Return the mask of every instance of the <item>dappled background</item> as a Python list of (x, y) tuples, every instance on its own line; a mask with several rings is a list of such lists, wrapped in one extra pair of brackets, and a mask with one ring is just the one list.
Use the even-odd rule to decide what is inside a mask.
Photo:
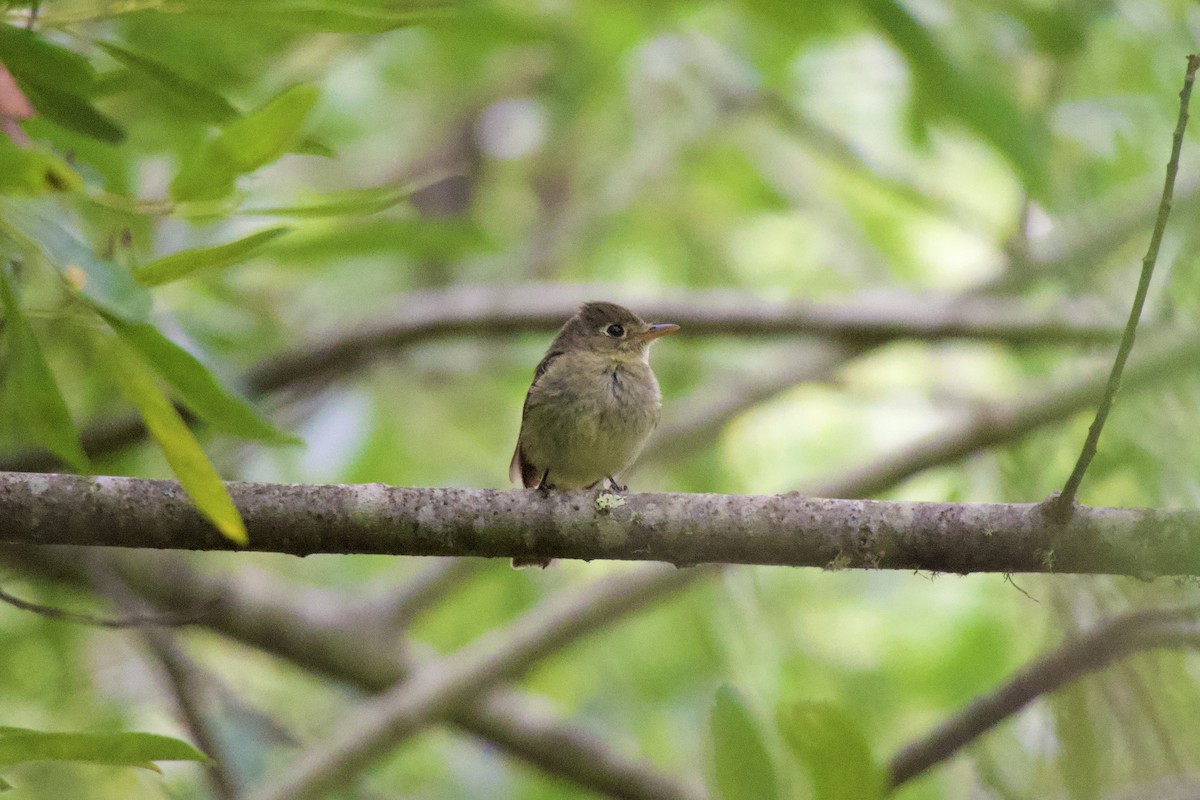
[[(407, 320), (561, 305), (563, 319), (581, 299), (619, 299), (632, 307), (775, 308), (787, 301), (845, 304), (865, 316), (902, 308), (932, 315), (963, 298), (1017, 300), (1040, 318), (1120, 324), (1134, 289), (1161, 188), (1187, 52), (1196, 49), (1200, 15), (1189, 2), (732, 2), (354, 3), (198, 0), (137, 4), (68, 0), (40, 4), (0, 2), (0, 56), (35, 109), (20, 125), (45, 162), (20, 172), (8, 138), (0, 149), (0, 248), (12, 263), (4, 273), (78, 426), (128, 415), (86, 287), (80, 290), (64, 235), (151, 290), (154, 325), (303, 444), (272, 443), (272, 430), (199, 426), (200, 442), (225, 480), (388, 483), (404, 486), (504, 487), (525, 388), (555, 326), (487, 320), (397, 342), (381, 337), (306, 377), (295, 360), (273, 383), (252, 380), (257, 364)], [(1196, 599), (1192, 586), (1124, 579), (852, 572), (739, 567), (684, 591), (536, 666), (524, 681), (527, 699), (715, 797), (709, 717), (719, 686), (730, 685), (748, 710), (784, 797), (854, 797), (821, 789), (822, 758), (796, 757), (776, 719), (792, 702), (821, 702), (857, 729), (879, 761), (1043, 650), (1104, 616), (1153, 601)], [(752, 329), (689, 335), (687, 324), (653, 351), (666, 405), (659, 434), (628, 479), (632, 490), (739, 493), (814, 491), (917, 500), (1038, 502), (1064, 482), (1092, 415), (1083, 403), (1014, 427), (1008, 415), (1074, 379), (1103, 374), (1114, 347), (1081, 340), (772, 335)], [(954, 762), (898, 790), (902, 798), (1107, 798), (1195, 770), (1200, 734), (1193, 658), (1144, 656), (1027, 710)], [(87, 629), (0, 607), (0, 724), (51, 730), (151, 730), (189, 738), (160, 663), (137, 634)], [(248, 786), (287, 764), (296, 743), (320, 742), (363, 693), (199, 628), (175, 637), (235, 780)], [(1197, 376), (1178, 369), (1170, 380), (1132, 382), (1121, 398), (1079, 499), (1095, 505), (1192, 506), (1198, 497)], [(565, 798), (594, 796), (453, 728), (433, 728), (400, 748), (345, 797)], [(516, 618), (555, 591), (630, 568), (623, 564), (559, 562), (546, 571), (515, 571), (501, 560), (458, 567), (433, 604), (393, 634), (416, 658), (449, 651)], [(190, 560), (196, 570), (264, 586), (304, 611), (385, 598), (438, 565), (418, 559), (207, 554)], [(100, 766), (20, 765), (3, 773), (28, 798), (211, 797), (202, 768), (167, 763), (165, 775)], [(1187, 137), (1177, 201), (1144, 324), (1189, 323), (1198, 303), (1195, 134)], [(34, 446), (70, 451), (15, 410), (44, 400), (27, 381), (5, 380), (0, 451), (15, 458)], [(136, 440), (97, 450), (89, 469), (101, 474), (171, 477), (163, 451)], [(0, 573), (5, 588), (60, 606), (92, 607), (90, 594), (13, 566)], [(854, 482), (862, 470), (975, 434), (979, 440), (870, 482)], [(228, 258), (173, 265), (164, 255), (241, 241)], [(17, 29), (28, 26), (51, 47), (32, 47)]]

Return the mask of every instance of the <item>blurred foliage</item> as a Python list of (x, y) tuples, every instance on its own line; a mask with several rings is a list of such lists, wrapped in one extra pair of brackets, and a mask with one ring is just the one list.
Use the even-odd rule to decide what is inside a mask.
[[(235, 538), (240, 528), (216, 480), (383, 481), (402, 485), (503, 486), (524, 390), (549, 332), (428, 342), (324, 384), (249, 400), (237, 376), (267, 355), (329, 338), (394, 308), (408, 291), (459, 285), (609, 281), (665, 298), (682, 289), (734, 286), (777, 297), (831, 300), (850, 293), (1011, 291), (1051, 307), (1068, 298), (1119, 316), (1128, 304), (1167, 154), (1185, 53), (1196, 48), (1200, 17), (1187, 1), (953, 0), (587, 2), (230, 0), (0, 2), (0, 130), (0, 149), (1, 451), (45, 447), (75, 469), (183, 479), (194, 499)], [(1060, 639), (1128, 606), (1195, 600), (1194, 586), (1093, 579), (972, 577), (742, 569), (664, 603), (537, 666), (525, 684), (602, 737), (724, 797), (872, 798), (887, 755)], [(780, 387), (772, 398), (715, 421), (716, 440), (666, 461), (649, 450), (631, 479), (636, 490), (783, 492), (892, 453), (994, 404), (1017, 400), (1111, 357), (1110, 352), (911, 342), (880, 346), (816, 384)], [(1102, 797), (1196, 768), (1200, 740), (1193, 657), (1171, 653), (1086, 680), (1006, 723), (966, 757), (899, 790), (901, 798)], [(186, 738), (155, 664), (127, 634), (84, 630), (0, 606), (0, 725), (62, 731), (152, 730)], [(206, 676), (205, 710), (241, 781), (252, 782), (293, 754), (279, 728), (303, 742), (323, 738), (350, 705), (344, 689), (209, 634), (183, 640)], [(1080, 500), (1094, 504), (1195, 505), (1200, 499), (1200, 451), (1192, 437), (1200, 385), (1183, 375), (1150, 393), (1122, 393)], [(552, 798), (588, 796), (454, 732), (437, 730), (400, 749), (365, 778), (359, 797)], [(887, 494), (912, 499), (1037, 501), (1062, 484), (1091, 415), (1080, 413), (1000, 449), (913, 476)], [(550, 593), (621, 567), (562, 563), (536, 575), (490, 564), (407, 630), (423, 646), (445, 652), (518, 617)], [(718, 403), (792, 363), (795, 345), (758, 339), (689, 341), (681, 335), (655, 348), (667, 423), (684, 403)], [(209, 795), (199, 767), (165, 764), (163, 776), (109, 767), (17, 764), (3, 773), (27, 798), (201, 798)], [(1198, 299), (1194, 128), (1147, 319), (1191, 322)], [(259, 569), (357, 596), (403, 582), (423, 565), (380, 558), (289, 559), (242, 555), (197, 558), (201, 568), (252, 576)], [(79, 449), (77, 428), (137, 408), (163, 448), (131, 448), (89, 459)], [(72, 607), (88, 599), (8, 573), (0, 585)]]

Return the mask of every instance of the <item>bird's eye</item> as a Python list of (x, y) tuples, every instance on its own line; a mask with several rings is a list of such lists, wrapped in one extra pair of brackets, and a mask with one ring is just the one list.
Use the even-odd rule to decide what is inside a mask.
[(619, 324), (610, 324), (605, 330), (606, 335), (615, 338), (619, 338), (625, 336), (625, 330), (623, 326)]

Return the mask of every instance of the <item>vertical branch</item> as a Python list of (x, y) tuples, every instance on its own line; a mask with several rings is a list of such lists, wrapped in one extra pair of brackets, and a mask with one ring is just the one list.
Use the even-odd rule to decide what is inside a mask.
[(1058, 521), (1066, 521), (1072, 513), (1076, 495), (1085, 473), (1097, 451), (1097, 444), (1107, 417), (1112, 407), (1124, 367), (1133, 346), (1137, 327), (1146, 297), (1170, 211), (1184, 135), (1188, 119), (1188, 107), (1197, 70), (1200, 66), (1200, 55), (1189, 55), (1183, 88), (1180, 92), (1180, 109), (1157, 216), (1150, 243), (1143, 261), (1142, 269), (1130, 314), (1113, 365), (1105, 391), (1078, 460), (1062, 491), (1051, 508)]

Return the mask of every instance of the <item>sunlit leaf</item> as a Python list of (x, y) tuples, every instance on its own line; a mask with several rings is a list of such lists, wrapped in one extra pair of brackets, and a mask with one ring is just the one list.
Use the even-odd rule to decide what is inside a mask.
[(872, 800), (883, 797), (886, 785), (885, 774), (874, 761), (866, 738), (855, 721), (843, 710), (830, 704), (808, 703), (794, 703), (781, 706), (777, 713), (778, 727), (785, 741), (804, 767), (812, 786), (814, 800)]
[(302, 126), (318, 97), (318, 91), (314, 86), (300, 85), (286, 90), (255, 111), (233, 122), (214, 138), (202, 145), (194, 157), (185, 164), (171, 185), (171, 196), (179, 201), (216, 200), (232, 192), (235, 177), (255, 170), (284, 154), (299, 137)]
[(730, 686), (724, 685), (717, 692), (709, 719), (712, 757), (712, 771), (716, 790), (722, 800), (772, 800), (779, 796), (775, 769), (758, 724), (741, 695)]
[(186, 277), (198, 271), (216, 269), (232, 265), (244, 260), (271, 241), (293, 229), (280, 226), (260, 231), (230, 243), (208, 247), (190, 249), (166, 256), (135, 268), (134, 275), (143, 286), (153, 287)]
[(183, 76), (167, 65), (150, 57), (132, 52), (109, 42), (96, 43), (115, 60), (132, 70), (148, 78), (184, 101), (179, 107), (187, 110), (188, 114), (204, 121), (220, 124), (238, 118), (238, 112), (223, 96), (201, 83)]
[(128, 323), (109, 317), (108, 322), (118, 335), (144, 358), (178, 393), (184, 404), (218, 430), (240, 437), (282, 443), (294, 443), (299, 440), (284, 433), (260, 416), (250, 403), (226, 389), (200, 361), (165, 336), (150, 323)]
[(54, 453), (78, 471), (87, 471), (88, 460), (80, 444), (79, 433), (72, 420), (68, 408), (29, 324), (22, 314), (7, 276), (0, 269), (0, 302), (3, 306), (5, 330), (9, 345), (5, 375), (8, 405), (7, 413), (12, 415), (20, 429), (33, 441)]
[(136, 282), (129, 271), (110, 260), (99, 257), (52, 218), (53, 209), (31, 202), (13, 202), (0, 198), (0, 229), (20, 244), (41, 254), (58, 270), (71, 289), (104, 311), (128, 321), (140, 321), (147, 318), (152, 302), (149, 292)]
[(0, 192), (15, 194), (38, 194), (55, 191), (77, 191), (83, 186), (82, 178), (59, 156), (41, 148), (24, 149), (16, 146), (6, 137), (0, 136)]
[(169, 465), (185, 491), (203, 515), (210, 520), (225, 537), (240, 545), (249, 543), (244, 523), (217, 472), (197, 441), (194, 435), (172, 404), (157, 387), (151, 370), (142, 359), (118, 339), (111, 339), (106, 348), (106, 365), (115, 375), (123, 393), (139, 412), (152, 436), (161, 447)]
[(130, 766), (157, 769), (151, 762), (158, 761), (208, 761), (207, 756), (186, 742), (170, 737), (154, 734), (132, 732), (116, 733), (72, 733), (46, 732), (7, 728), (0, 731), (0, 766), (36, 761), (73, 761), (120, 766)]

